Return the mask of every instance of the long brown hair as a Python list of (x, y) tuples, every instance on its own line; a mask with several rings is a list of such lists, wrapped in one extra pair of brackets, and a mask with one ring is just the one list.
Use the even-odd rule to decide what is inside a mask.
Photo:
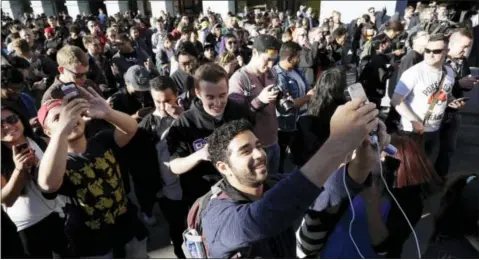
[(430, 188), (434, 189), (442, 187), (443, 183), (442, 179), (437, 174), (431, 162), (423, 149), (421, 149), (417, 142), (407, 136), (392, 135), (391, 138), (391, 144), (397, 148), (397, 153), (395, 157), (402, 161), (397, 171), (396, 186), (398, 188), (409, 186), (425, 184), (429, 184)]

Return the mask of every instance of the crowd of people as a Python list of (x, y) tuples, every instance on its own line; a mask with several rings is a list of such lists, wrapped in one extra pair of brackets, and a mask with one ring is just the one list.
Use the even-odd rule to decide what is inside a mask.
[[(2, 258), (147, 258), (148, 226), (158, 225), (153, 209), (157, 203), (169, 226), (169, 236), (177, 258), (400, 258), (407, 238), (414, 237), (419, 257), (436, 258), (479, 258), (479, 177), (477, 173), (466, 174), (457, 179), (449, 179), (449, 170), (456, 149), (462, 109), (467, 101), (464, 93), (478, 87), (479, 75), (471, 75), (470, 67), (478, 64), (478, 23), (477, 4), (459, 17), (447, 4), (426, 4), (420, 2), (415, 6), (407, 6), (403, 16), (369, 8), (362, 16), (349, 23), (342, 23), (340, 12), (334, 11), (330, 17), (318, 18), (313, 9), (302, 5), (296, 13), (253, 10), (222, 16), (209, 10), (193, 16), (161, 13), (160, 17), (150, 17), (129, 11), (108, 16), (100, 9), (98, 15), (80, 15), (72, 17), (65, 13), (49, 17), (26, 14), (19, 21), (2, 14), (1, 113), (1, 150)], [(434, 212), (435, 228), (427, 250), (421, 248), (414, 228), (423, 215), (426, 201), (437, 193), (445, 193), (438, 213)], [(347, 87), (360, 82), (367, 96), (353, 98)], [(395, 147), (394, 152), (381, 152), (391, 145)]]

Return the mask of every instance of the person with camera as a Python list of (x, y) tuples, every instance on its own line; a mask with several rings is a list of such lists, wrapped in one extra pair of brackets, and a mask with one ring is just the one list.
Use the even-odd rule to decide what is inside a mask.
[(384, 31), (380, 33), (364, 44), (362, 51), (360, 55), (360, 60), (362, 60), (366, 57), (371, 57), (375, 50), (372, 45), (372, 43), (375, 37), (382, 37), (381, 34), (385, 34), (387, 36), (387, 40), (390, 41), (389, 46), (391, 47), (389, 52), (392, 52), (392, 57), (390, 58), (397, 57), (394, 59), (398, 59), (404, 55), (405, 53), (404, 39), (397, 37), (404, 31), (404, 26), (399, 21), (395, 20), (391, 20), (386, 22), (384, 26), (385, 27)]
[(228, 97), (228, 76), (225, 70), (217, 64), (212, 63), (208, 63), (199, 67), (195, 73), (195, 88), (196, 96), (189, 110), (180, 115), (174, 122), (169, 131), (167, 138), (168, 149), (171, 156), (170, 167), (172, 173), (180, 176), (184, 199), (190, 207), (196, 199), (206, 193), (210, 188), (219, 178), (218, 173), (209, 160), (207, 146), (206, 148), (207, 139), (214, 129), (229, 121), (244, 118), (251, 120), (250, 110), (242, 103), (238, 103)]
[(301, 51), (301, 46), (293, 41), (289, 42), (283, 43), (280, 50), (280, 59), (279, 64), (273, 67), (278, 76), (278, 85), (281, 90), (281, 94), (283, 99), (282, 103), (277, 104), (277, 112), (279, 128), (278, 131), (278, 143), (280, 147), (280, 159), (279, 172), (284, 172), (284, 160), (285, 162), (287, 148), (291, 145), (292, 138), (296, 131), (296, 123), (299, 117), (306, 112), (308, 103), (313, 93), (312, 89), (310, 90), (304, 75), (298, 68)]
[[(52, 195), (61, 194), (70, 197), (72, 202), (66, 209), (67, 219), (65, 225), (65, 234), (75, 257), (113, 258), (113, 249), (120, 247), (126, 249), (126, 258), (146, 258), (146, 241), (143, 237), (135, 236), (140, 226), (136, 214), (130, 210), (125, 185), (123, 179), (125, 173), (121, 172), (117, 158), (117, 151), (129, 143), (137, 131), (137, 122), (128, 115), (112, 109), (104, 99), (91, 88), (75, 88), (78, 92), (74, 95), (70, 94), (60, 99), (51, 99), (44, 103), (38, 112), (38, 120), (43, 127), (46, 135), (50, 137), (50, 142), (44, 153), (38, 169), (37, 182), (41, 190)], [(103, 130), (87, 140), (85, 133), (85, 117), (106, 120), (116, 128)]]
[[(269, 173), (266, 166), (266, 154), (259, 139), (254, 134), (251, 125), (243, 121), (235, 121), (216, 129), (208, 141), (211, 160), (223, 176), (223, 180), (215, 186), (218, 191), (215, 198), (209, 200), (208, 206), (201, 215), (203, 231), (210, 258), (228, 258), (239, 254), (246, 258), (296, 258), (296, 242), (292, 225), (311, 206), (322, 212), (336, 206), (336, 200), (342, 191), (342, 178), (356, 191), (360, 190), (377, 160), (376, 152), (371, 145), (361, 145), (367, 138), (369, 132), (378, 126), (377, 112), (374, 108), (374, 104), (362, 105), (365, 100), (354, 100), (337, 109), (331, 121), (331, 135), (328, 140), (302, 168), (294, 171), (275, 184), (267, 181)], [(357, 147), (357, 157), (345, 166), (338, 169), (338, 165)], [(381, 129), (380, 148), (390, 142), (387, 134)]]
[(279, 89), (277, 89), (277, 75), (272, 71), (273, 63), (277, 59), (279, 50), (281, 46), (279, 40), (269, 35), (260, 35), (255, 38), (253, 45), (253, 54), (249, 63), (233, 74), (229, 81), (229, 94), (232, 99), (242, 104), (246, 104), (255, 115), (256, 121), (262, 123), (255, 125), (255, 133), (259, 138), (264, 146), (268, 157), (267, 163), (270, 176), (274, 176), (278, 171), (280, 156), (280, 151), (277, 138), (278, 121), (276, 115), (276, 104), (278, 99)]
[[(66, 240), (63, 230), (63, 220), (59, 217), (66, 200), (60, 196), (48, 199), (44, 197), (36, 182), (34, 169), (41, 160), (48, 143), (48, 139), (35, 136), (27, 118), (12, 105), (2, 104), (1, 113), (1, 144), (2, 158), (1, 185), (1, 198), (2, 208), (15, 225), (20, 237), (26, 257), (39, 258), (68, 257)], [(8, 236), (3, 238), (9, 240)]]

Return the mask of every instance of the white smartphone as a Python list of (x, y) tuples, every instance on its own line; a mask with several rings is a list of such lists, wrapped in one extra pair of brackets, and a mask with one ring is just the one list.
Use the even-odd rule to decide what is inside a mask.
[(351, 99), (359, 99), (363, 98), (366, 100), (365, 103), (365, 104), (369, 103), (367, 96), (361, 83), (355, 83), (349, 86), (348, 87), (348, 92)]

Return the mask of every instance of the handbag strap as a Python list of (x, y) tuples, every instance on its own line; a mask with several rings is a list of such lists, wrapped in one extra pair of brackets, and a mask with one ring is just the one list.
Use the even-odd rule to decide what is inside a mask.
[(422, 124), (425, 125), (425, 124), (432, 114), (433, 111), (435, 107), (439, 100), (439, 97), (443, 88), (446, 76), (447, 76), (447, 71), (444, 66), (442, 69), (442, 74), (438, 89), (432, 96), (432, 99), (424, 118)]

